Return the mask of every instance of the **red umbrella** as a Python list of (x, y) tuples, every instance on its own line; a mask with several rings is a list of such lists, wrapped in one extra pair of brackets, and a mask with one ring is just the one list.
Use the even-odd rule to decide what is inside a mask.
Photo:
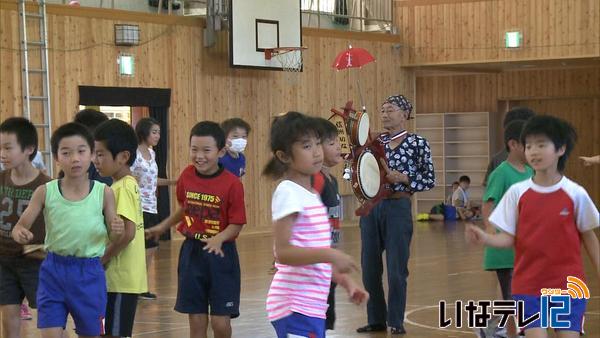
[(343, 51), (337, 55), (332, 66), (338, 70), (342, 70), (343, 69), (361, 67), (371, 62), (375, 61), (375, 58), (366, 50), (362, 48), (353, 48), (350, 44), (349, 48)]
[[(349, 44), (349, 48), (343, 51), (337, 55), (332, 66), (338, 70), (350, 68), (361, 68), (362, 66), (375, 61), (375, 58), (366, 50), (362, 48), (354, 48)], [(362, 108), (363, 111), (367, 111), (366, 110), (362, 96), (360, 85), (360, 79), (358, 76), (357, 78), (358, 89)]]

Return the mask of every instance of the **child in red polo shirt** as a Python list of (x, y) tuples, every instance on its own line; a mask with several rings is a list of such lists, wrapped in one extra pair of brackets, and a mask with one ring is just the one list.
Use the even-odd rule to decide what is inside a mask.
[(192, 164), (183, 170), (177, 182), (177, 197), (180, 207), (172, 215), (155, 227), (146, 230), (147, 236), (157, 238), (170, 227), (179, 224), (177, 230), (186, 237), (179, 256), (178, 273), (178, 290), (175, 311), (189, 314), (190, 335), (197, 332), (207, 333), (209, 313), (212, 328), (216, 337), (232, 337), (230, 319), (239, 317), (240, 287), (240, 266), (235, 240), (246, 221), (243, 186), (237, 177), (218, 164), (218, 160), (225, 152), (225, 134), (216, 122), (205, 121), (197, 124), (192, 128), (190, 138), (190, 160)]

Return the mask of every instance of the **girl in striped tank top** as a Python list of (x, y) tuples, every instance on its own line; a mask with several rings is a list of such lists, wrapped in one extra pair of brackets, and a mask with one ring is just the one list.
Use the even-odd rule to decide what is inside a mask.
[(331, 248), (331, 230), (326, 209), (320, 199), (319, 194), (311, 188), (311, 176), (320, 171), (323, 163), (323, 152), (320, 141), (318, 124), (315, 119), (296, 112), (290, 112), (275, 119), (271, 128), (270, 145), (274, 156), (264, 169), (263, 174), (278, 179), (283, 178), (275, 190), (272, 200), (272, 217), (274, 225), (274, 252), (277, 270), (272, 281), (267, 298), (267, 310), (269, 318), (279, 338), (294, 335), (300, 337), (325, 337), (325, 322), (329, 289), (332, 279), (347, 290), (352, 302), (360, 304), (368, 298), (367, 292), (348, 277), (347, 273), (358, 268), (350, 256), (338, 250)]

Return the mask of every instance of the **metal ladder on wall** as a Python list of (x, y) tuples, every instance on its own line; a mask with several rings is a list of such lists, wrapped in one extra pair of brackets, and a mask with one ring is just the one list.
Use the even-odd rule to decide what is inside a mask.
[[(23, 109), (23, 116), (31, 121), (36, 127), (38, 131), (38, 148), (43, 155), (49, 177), (53, 177), (53, 158), (51, 152), (50, 138), (52, 125), (51, 120), (48, 56), (48, 42), (45, 0), (38, 0), (37, 12), (32, 11), (35, 1), (19, 0), (19, 19), (21, 46), (22, 83)], [(37, 34), (35, 40), (30, 40), (29, 34)]]

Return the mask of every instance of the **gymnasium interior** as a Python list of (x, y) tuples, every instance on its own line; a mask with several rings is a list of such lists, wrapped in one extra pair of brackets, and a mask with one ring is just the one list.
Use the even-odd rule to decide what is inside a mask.
[[(600, 0), (149, 0), (50, 0), (46, 1), (0, 0), (0, 121), (15, 116), (25, 116), (38, 126), (40, 148), (52, 177), (59, 173), (50, 153), (50, 134), (59, 126), (71, 121), (77, 111), (90, 107), (134, 125), (143, 117), (151, 117), (161, 122), (161, 140), (156, 149), (160, 177), (175, 180), (189, 164), (189, 129), (198, 122), (242, 118), (251, 126), (246, 149), (246, 172), (242, 178), (247, 220), (237, 241), (241, 270), (241, 317), (231, 320), (234, 338), (276, 337), (264, 306), (272, 277), (273, 249), (271, 198), (277, 183), (261, 174), (272, 154), (268, 144), (272, 120), (285, 112), (295, 111), (332, 120), (340, 119), (331, 110), (342, 111), (350, 100), (354, 108), (369, 113), (370, 132), (383, 131), (379, 110), (386, 97), (402, 94), (413, 104), (412, 117), (408, 122), (408, 131), (428, 139), (435, 173), (435, 188), (412, 195), (413, 235), (410, 250), (408, 286), (405, 319), (406, 337), (481, 337), (478, 330), (465, 324), (456, 324), (455, 301), (496, 299), (499, 293), (495, 274), (482, 268), (483, 247), (466, 242), (464, 220), (417, 220), (417, 215), (426, 214), (452, 194), (452, 183), (464, 175), (470, 176), (469, 198), (480, 205), (485, 191), (483, 182), (489, 161), (504, 148), (503, 120), (507, 111), (519, 106), (566, 120), (577, 130), (577, 143), (566, 165), (565, 175), (585, 188), (597, 208), (600, 204), (600, 165), (585, 166), (580, 157), (600, 155)], [(191, 336), (187, 316), (173, 310), (177, 292), (177, 259), (183, 237), (173, 229), (162, 239), (148, 280), (157, 300), (139, 300), (132, 337), (165, 338)], [(344, 172), (348, 162), (330, 169), (337, 179), (343, 207), (340, 248), (360, 263), (362, 246), (357, 211), (361, 204)], [(327, 332), (327, 337), (397, 337), (388, 332), (356, 333), (357, 328), (367, 323), (366, 305), (352, 305), (342, 288), (336, 290), (336, 328)], [(585, 337), (600, 337), (600, 280), (589, 257), (582, 255), (590, 294), (585, 312)], [(375, 59), (364, 64), (336, 68), (334, 61), (341, 51), (364, 49)], [(159, 187), (159, 214), (166, 216), (176, 208), (175, 187)], [(42, 337), (34, 319), (22, 321), (21, 337)], [(454, 319), (449, 327), (441, 327), (440, 301), (446, 302), (444, 316)], [(63, 336), (77, 337), (70, 319)], [(361, 271), (355, 271), (352, 278), (361, 282)]]

